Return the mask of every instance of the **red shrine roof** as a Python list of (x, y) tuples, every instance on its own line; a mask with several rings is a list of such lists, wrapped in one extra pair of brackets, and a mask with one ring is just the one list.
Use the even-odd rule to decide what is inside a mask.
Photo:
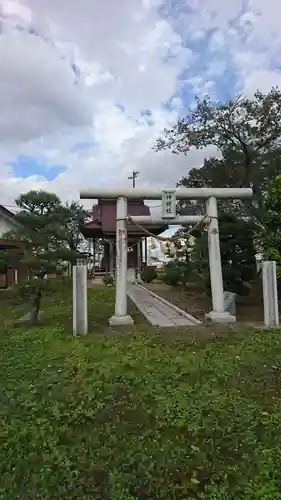
[[(116, 200), (106, 200), (100, 199), (97, 205), (93, 205), (92, 214), (93, 220), (84, 225), (81, 229), (82, 234), (87, 238), (97, 238), (102, 237), (105, 235), (115, 235), (116, 231)], [(145, 205), (143, 200), (128, 200), (128, 215), (132, 216), (136, 216), (140, 215), (145, 216), (150, 216), (150, 211), (149, 207)], [(145, 233), (132, 223), (128, 223), (127, 227), (129, 236), (145, 236)], [(167, 229), (167, 225), (162, 224), (157, 226), (153, 225), (150, 226), (146, 225), (145, 228), (155, 235), (159, 234)]]

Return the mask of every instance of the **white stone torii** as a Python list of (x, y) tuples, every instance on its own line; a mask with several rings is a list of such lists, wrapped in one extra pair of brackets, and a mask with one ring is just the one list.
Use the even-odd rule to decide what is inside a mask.
[[(252, 190), (248, 188), (185, 188), (176, 190), (172, 188), (168, 191), (174, 191), (177, 199), (206, 199), (206, 214), (209, 218), (208, 229), (208, 239), (210, 274), (212, 297), (212, 310), (208, 315), (209, 319), (215, 322), (227, 323), (236, 321), (236, 317), (225, 311), (224, 302), (223, 283), (220, 248), (217, 203), (217, 199), (240, 199), (252, 197)], [(127, 207), (127, 199), (160, 200), (164, 194), (162, 189), (149, 189), (145, 190), (135, 189), (96, 189), (84, 190), (80, 192), (80, 199), (117, 199), (116, 232), (116, 285), (115, 314), (108, 320), (112, 326), (133, 324), (133, 320), (127, 312), (127, 222), (128, 218)], [(199, 220), (203, 220), (206, 216), (188, 216), (182, 217), (178, 216), (173, 219), (160, 219), (169, 224), (196, 224)], [(155, 218), (138, 216), (130, 218), (134, 221), (142, 224), (155, 222)]]

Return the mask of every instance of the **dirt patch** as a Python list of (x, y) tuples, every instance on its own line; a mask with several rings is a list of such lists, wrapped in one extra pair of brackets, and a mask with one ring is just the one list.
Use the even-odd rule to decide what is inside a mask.
[(183, 310), (194, 316), (200, 320), (204, 319), (204, 315), (211, 310), (211, 298), (209, 297), (200, 290), (198, 286), (191, 284), (188, 285), (186, 289), (182, 289), (179, 287), (173, 287), (166, 285), (162, 283), (150, 283), (143, 285), (148, 289), (162, 297)]
[[(162, 283), (152, 283), (143, 285), (148, 289), (155, 293), (194, 316), (200, 320), (205, 320), (205, 314), (212, 310), (212, 300), (197, 284), (189, 283), (185, 289), (177, 287), (171, 287)], [(252, 283), (252, 288), (250, 294), (246, 297), (236, 297), (236, 313), (238, 322), (249, 323), (259, 323), (263, 322), (263, 310), (262, 289), (261, 282)]]

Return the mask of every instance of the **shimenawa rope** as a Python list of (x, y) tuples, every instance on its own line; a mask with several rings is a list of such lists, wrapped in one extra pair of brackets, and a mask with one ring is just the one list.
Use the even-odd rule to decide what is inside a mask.
[[(128, 216), (126, 220), (130, 222), (140, 229), (146, 234), (151, 237), (161, 242), (172, 242), (179, 241), (179, 242), (183, 239), (180, 237), (168, 237), (156, 236), (144, 227), (138, 223), (133, 220), (132, 217)], [(207, 226), (210, 222), (210, 217), (206, 215), (199, 221), (199, 222), (195, 224), (195, 226), (191, 228), (188, 232), (185, 232), (185, 237), (190, 235), (199, 227), (206, 221), (208, 220)]]

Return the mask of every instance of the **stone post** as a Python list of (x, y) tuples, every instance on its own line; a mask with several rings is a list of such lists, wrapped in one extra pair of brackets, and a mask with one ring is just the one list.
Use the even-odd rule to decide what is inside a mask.
[(127, 313), (127, 252), (128, 248), (127, 241), (127, 198), (122, 196), (117, 198), (117, 207), (116, 230), (116, 288), (115, 309), (115, 313), (109, 320), (110, 326), (115, 326), (130, 325), (134, 323), (133, 319)]
[(84, 264), (80, 264), (73, 267), (72, 271), (73, 285), (73, 335), (86, 335), (88, 332), (88, 315), (87, 292), (87, 266)]
[(216, 198), (212, 196), (206, 201), (206, 208), (207, 214), (210, 218), (210, 222), (208, 226), (208, 242), (209, 256), (210, 276), (212, 296), (212, 300), (213, 310), (206, 316), (214, 322), (223, 323), (236, 322), (236, 317), (231, 315), (229, 312), (225, 311), (224, 302), (223, 282), (220, 249), (219, 232), (218, 221), (217, 202)]
[(278, 296), (277, 290), (276, 261), (264, 261), (263, 264), (263, 290), (264, 312), (264, 324), (268, 327), (274, 327), (279, 326)]

